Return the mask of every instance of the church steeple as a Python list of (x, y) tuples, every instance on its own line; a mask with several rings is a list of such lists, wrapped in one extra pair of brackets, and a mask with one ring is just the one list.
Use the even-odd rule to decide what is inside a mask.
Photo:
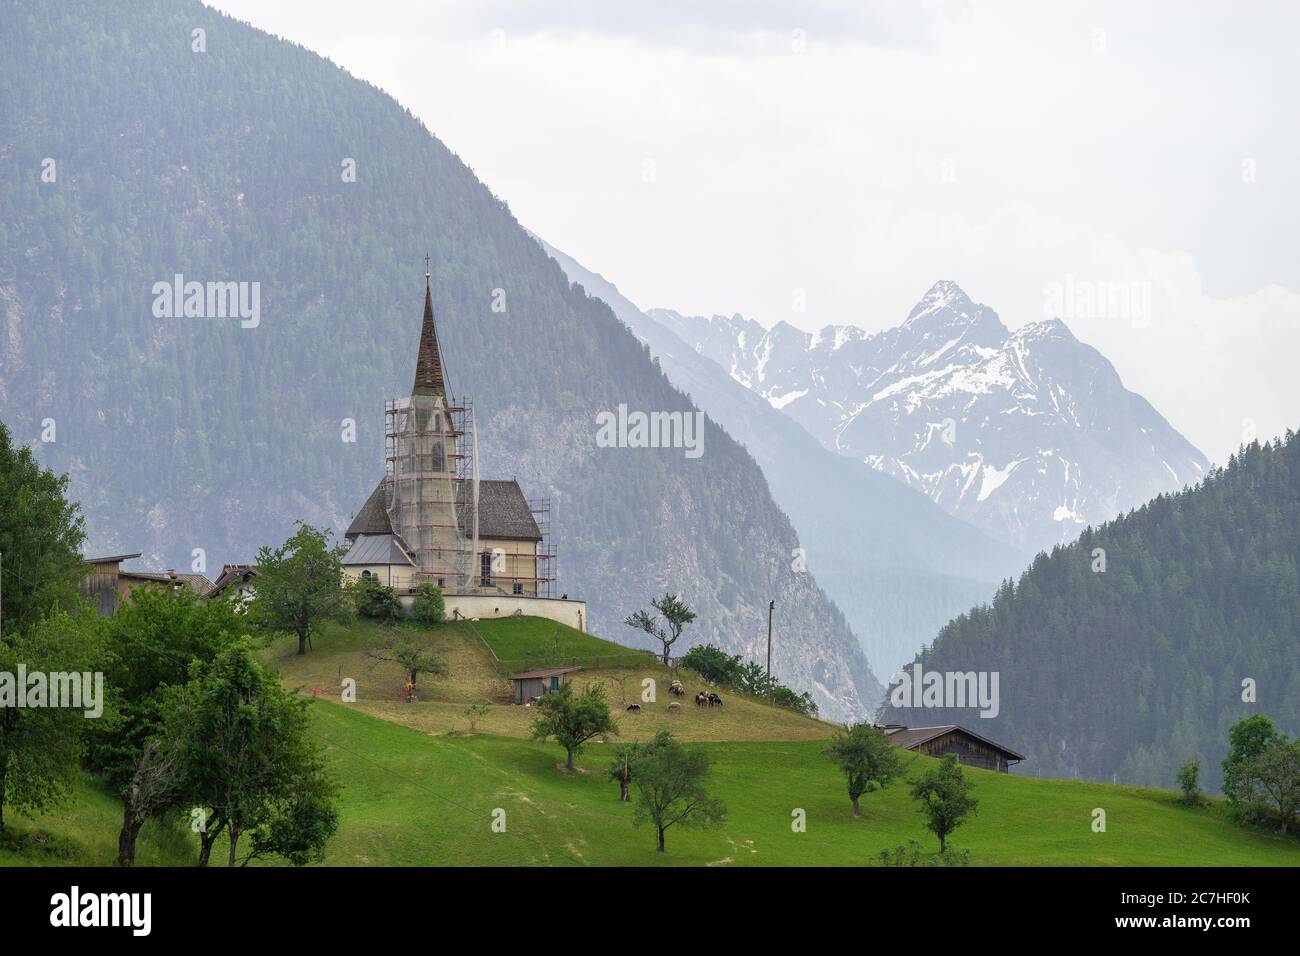
[(426, 254), (426, 297), (412, 395), (430, 394), (445, 396), (445, 380), (432, 308), (430, 282), (431, 275), (428, 269), (429, 258)]

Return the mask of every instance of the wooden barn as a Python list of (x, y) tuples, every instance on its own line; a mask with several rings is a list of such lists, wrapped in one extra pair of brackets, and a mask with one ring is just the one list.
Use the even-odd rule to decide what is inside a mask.
[(1005, 773), (1009, 771), (1010, 765), (1024, 760), (1024, 756), (959, 725), (943, 725), (931, 727), (911, 728), (899, 725), (886, 725), (884, 729), (891, 743), (903, 749), (932, 756), (956, 755), (960, 763)]
[(514, 704), (524, 704), (546, 693), (558, 691), (564, 675), (579, 670), (579, 667), (562, 667), (537, 669), (511, 676), (514, 687)]
[(203, 597), (213, 585), (204, 575), (191, 573), (130, 571), (121, 569), (122, 562), (141, 557), (139, 552), (86, 559), (86, 572), (81, 583), (82, 595), (88, 598), (100, 616), (112, 616), (134, 587), (145, 586), (172, 588), (188, 588)]

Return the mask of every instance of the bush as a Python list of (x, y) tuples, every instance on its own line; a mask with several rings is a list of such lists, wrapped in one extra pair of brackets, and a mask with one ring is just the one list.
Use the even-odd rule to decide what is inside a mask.
[(715, 646), (706, 644), (693, 647), (681, 659), (680, 664), (694, 671), (707, 682), (757, 696), (768, 698), (774, 705), (790, 709), (807, 716), (817, 716), (817, 706), (808, 693), (798, 694), (766, 674), (764, 666), (755, 661), (743, 662), (739, 655), (729, 655)]
[(384, 622), (396, 621), (401, 616), (401, 604), (394, 588), (383, 585), (371, 576), (357, 579), (353, 589), (353, 594), (357, 613), (363, 617)]
[(958, 851), (951, 847), (947, 847), (936, 855), (923, 858), (921, 844), (916, 839), (910, 839), (907, 845), (900, 845), (892, 849), (883, 849), (880, 854), (882, 865), (889, 867), (917, 867), (921, 866), (942, 867), (968, 866), (970, 862), (970, 849)]
[(435, 585), (428, 581), (416, 586), (412, 609), (412, 616), (415, 621), (428, 625), (440, 624), (445, 618), (445, 605), (442, 591)]

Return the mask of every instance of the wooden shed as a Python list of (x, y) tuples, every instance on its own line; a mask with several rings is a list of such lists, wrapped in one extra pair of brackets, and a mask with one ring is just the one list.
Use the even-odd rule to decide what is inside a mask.
[(579, 670), (579, 667), (561, 667), (537, 669), (511, 676), (514, 687), (514, 704), (525, 704), (535, 698), (547, 693), (559, 690), (563, 675)]
[(935, 756), (956, 755), (960, 763), (1005, 773), (1009, 771), (1009, 766), (1027, 758), (987, 738), (959, 725), (946, 725), (918, 728), (909, 728), (899, 725), (886, 725), (884, 729), (891, 744), (910, 751)]

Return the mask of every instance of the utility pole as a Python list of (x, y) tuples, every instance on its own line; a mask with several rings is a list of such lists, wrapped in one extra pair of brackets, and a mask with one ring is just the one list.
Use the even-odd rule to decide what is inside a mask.
[(772, 627), (772, 622), (775, 603), (774, 600), (769, 600), (769, 607), (768, 630), (767, 653), (767, 676), (770, 680), (771, 672)]

